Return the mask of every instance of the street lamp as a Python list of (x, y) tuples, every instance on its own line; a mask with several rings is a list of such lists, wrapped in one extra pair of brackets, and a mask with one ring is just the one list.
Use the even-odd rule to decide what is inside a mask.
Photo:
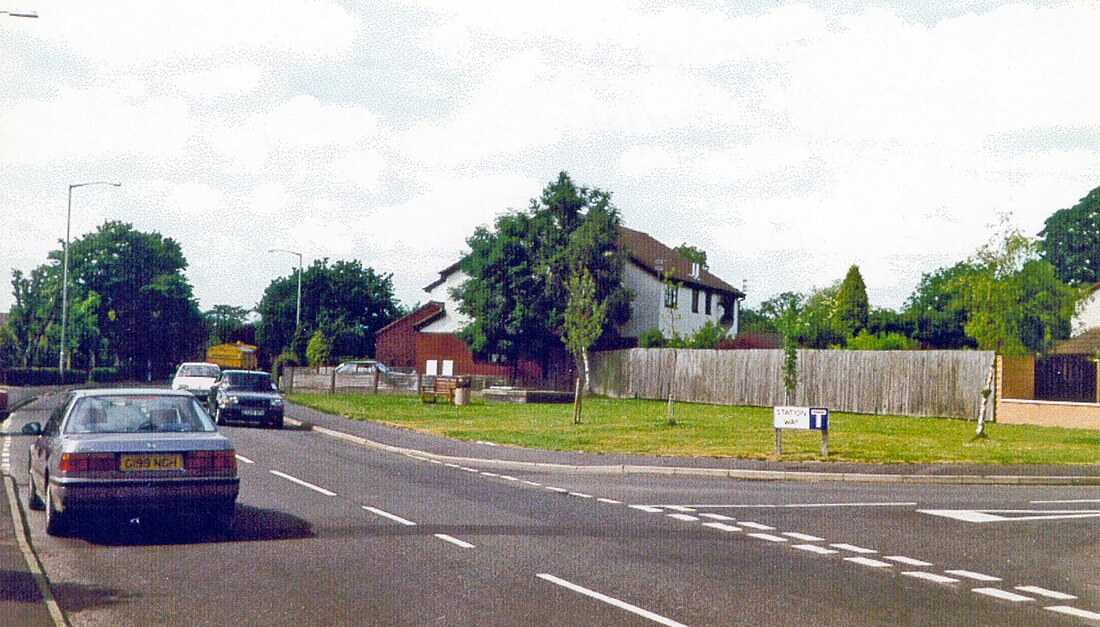
[(7, 15), (12, 17), (33, 18), (37, 18), (39, 17), (37, 13), (33, 11), (18, 11), (0, 10), (0, 15)]
[(109, 185), (117, 187), (122, 184), (118, 182), (95, 181), (68, 185), (68, 204), (64, 253), (63, 290), (63, 303), (61, 337), (59, 356), (59, 374), (62, 384), (64, 382), (65, 347), (67, 320), (67, 306), (70, 235), (71, 217), (72, 193), (73, 188), (94, 185)]
[(297, 307), (296, 312), (296, 332), (300, 324), (301, 296), (302, 264), (303, 257), (301, 253), (289, 250), (281, 249), (269, 249), (269, 253), (279, 252), (297, 255), (299, 260), (298, 279)]

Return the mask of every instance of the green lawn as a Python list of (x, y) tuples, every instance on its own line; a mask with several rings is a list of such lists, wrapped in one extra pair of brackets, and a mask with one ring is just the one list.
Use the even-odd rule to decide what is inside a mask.
[[(415, 396), (293, 394), (287, 399), (326, 412), (360, 420), (367, 420), (456, 439), (551, 450), (756, 459), (775, 459), (771, 410), (767, 408), (735, 407), (676, 403), (676, 426), (667, 426), (667, 403), (661, 401), (585, 399), (581, 425), (572, 425), (572, 406), (543, 404), (517, 405), (486, 403), (475, 397), (467, 407), (425, 404)], [(890, 462), (929, 462), (1009, 464), (1100, 464), (1100, 432), (1030, 426), (986, 424), (987, 439), (974, 439), (975, 423), (957, 420), (832, 413), (829, 422), (829, 461)], [(783, 460), (820, 460), (820, 432), (783, 431)]]

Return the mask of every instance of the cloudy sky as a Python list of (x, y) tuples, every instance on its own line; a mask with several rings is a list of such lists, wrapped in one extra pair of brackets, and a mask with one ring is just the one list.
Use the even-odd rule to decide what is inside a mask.
[(828, 2), (498, 1), (402, 0), (375, 2), (285, 0), (205, 2), (1, 0), (0, 10), (36, 10), (40, 19), (0, 18), (0, 312), (11, 307), (10, 270), (31, 271), (64, 236), (68, 184), (116, 180), (122, 187), (88, 186), (73, 192), (72, 231), (77, 238), (111, 218), (177, 239), (189, 263), (187, 275), (204, 310), (220, 304), (254, 307), (273, 278), (290, 275), (298, 260), (269, 248), (299, 250), (306, 258), (353, 259), (392, 276), (397, 297), (408, 306), (425, 300), (422, 288), (463, 253), (467, 235), (509, 208), (522, 208), (564, 169), (580, 184), (610, 190), (627, 226), (649, 233), (670, 246), (686, 242), (706, 250), (712, 272), (747, 291), (750, 307), (782, 291), (806, 291), (838, 281), (852, 263), (860, 266), (874, 306), (899, 308), (924, 273), (963, 260), (989, 238), (999, 213), (1033, 236), (1052, 212), (1072, 205), (1100, 183), (1100, 8), (1097, 2)]

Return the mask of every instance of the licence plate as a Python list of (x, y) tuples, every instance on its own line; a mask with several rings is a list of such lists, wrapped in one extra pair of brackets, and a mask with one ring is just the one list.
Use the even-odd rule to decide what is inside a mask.
[(242, 415), (251, 416), (261, 416), (265, 415), (265, 410), (261, 409), (242, 409)]
[(182, 454), (124, 454), (120, 456), (120, 471), (145, 471), (168, 470), (178, 470), (182, 468)]

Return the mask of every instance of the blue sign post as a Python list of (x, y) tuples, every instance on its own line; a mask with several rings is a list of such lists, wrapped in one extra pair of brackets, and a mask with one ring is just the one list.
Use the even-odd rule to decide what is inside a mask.
[(778, 406), (773, 408), (773, 425), (776, 431), (776, 437), (775, 452), (777, 456), (781, 455), (781, 433), (783, 429), (810, 430), (820, 430), (822, 435), (822, 457), (828, 457), (828, 420), (829, 410), (825, 408), (793, 407), (787, 406)]

